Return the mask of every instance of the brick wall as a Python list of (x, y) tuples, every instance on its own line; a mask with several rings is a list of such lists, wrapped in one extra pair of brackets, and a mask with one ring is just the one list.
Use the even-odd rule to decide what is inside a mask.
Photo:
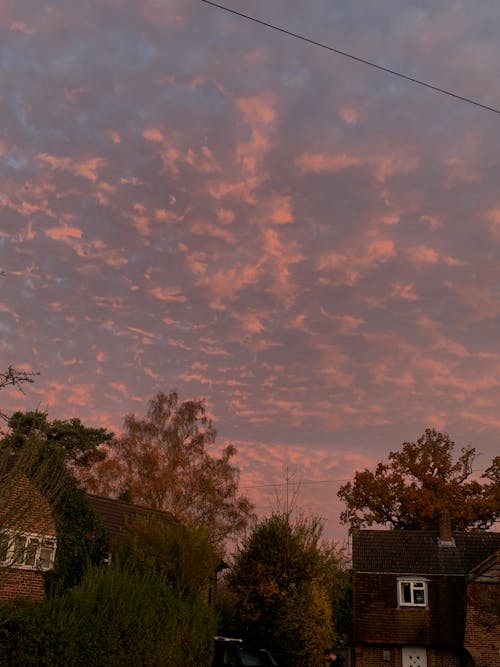
[(500, 667), (500, 631), (499, 600), (500, 592), (498, 583), (486, 583), (475, 581), (469, 583), (468, 589), (467, 602), (466, 629), (464, 645), (474, 659), (476, 667)]
[[(3, 489), (4, 495), (0, 499), (0, 507), (3, 519), (1, 528), (22, 532), (33, 533), (46, 536), (56, 536), (56, 528), (50, 505), (34, 485), (24, 475), (20, 475), (8, 487)], [(27, 569), (0, 567), (0, 600), (19, 598), (31, 599), (36, 601), (45, 599), (43, 574), (37, 571)]]
[(16, 598), (22, 598), (37, 601), (45, 599), (43, 574), (32, 570), (10, 569), (4, 569), (0, 571), (0, 601), (10, 600)]
[(1, 527), (48, 535), (56, 535), (55, 524), (49, 503), (25, 475), (19, 475), (2, 489), (0, 496), (0, 507), (2, 519)]
[[(401, 647), (371, 647), (357, 645), (355, 649), (355, 667), (402, 667), (402, 651)], [(459, 652), (454, 650), (433, 648), (427, 648), (427, 667), (460, 667), (461, 664)]]
[(429, 604), (428, 608), (399, 608), (397, 597), (397, 575), (385, 573), (362, 573), (356, 572), (354, 576), (354, 637), (357, 644), (418, 645), (448, 646), (457, 649), (462, 648), (464, 625), (465, 591), (465, 577), (427, 576)]

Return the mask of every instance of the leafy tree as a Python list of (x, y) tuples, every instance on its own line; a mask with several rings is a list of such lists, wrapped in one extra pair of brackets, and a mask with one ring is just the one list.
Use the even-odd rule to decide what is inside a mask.
[(225, 446), (219, 458), (209, 453), (215, 447), (216, 431), (207, 415), (203, 401), (193, 400), (179, 402), (177, 392), (166, 394), (160, 393), (151, 400), (145, 418), (139, 418), (132, 414), (125, 418), (124, 433), (106, 445), (107, 457), (82, 478), (89, 490), (108, 496), (114, 496), (147, 506), (170, 511), (181, 522), (209, 527), (211, 537), (219, 546), (227, 536), (239, 532), (246, 527), (252, 515), (252, 506), (247, 497), (238, 495), (239, 471), (231, 462), (237, 451), (232, 445)]
[(67, 420), (49, 420), (47, 413), (36, 411), (27, 412), (16, 412), (8, 419), (9, 433), (3, 440), (3, 444), (8, 446), (17, 451), (21, 450), (27, 442), (37, 441), (41, 445), (53, 445), (63, 451), (67, 464), (72, 468), (76, 469), (88, 466), (104, 458), (106, 454), (98, 447), (111, 440), (114, 434), (103, 428), (85, 427), (77, 417)]
[(482, 483), (471, 478), (476, 452), (475, 448), (469, 446), (462, 448), (460, 455), (454, 459), (455, 444), (448, 435), (428, 428), (416, 442), (404, 442), (400, 451), (389, 453), (388, 462), (379, 462), (374, 473), (367, 469), (356, 472), (353, 484), (349, 482), (340, 488), (338, 495), (346, 504), (346, 509), (341, 515), (341, 520), (355, 528), (373, 524), (388, 525), (398, 529), (437, 529), (441, 515), (447, 511), (454, 529), (463, 530), (478, 528), (483, 529), (491, 527), (500, 516), (500, 457), (496, 457), (480, 479), (487, 480)]
[(206, 528), (189, 526), (176, 522), (169, 523), (146, 521), (137, 521), (128, 527), (128, 534), (121, 538), (114, 552), (120, 565), (135, 571), (146, 572), (156, 571), (165, 577), (175, 592), (182, 597), (189, 596), (200, 596), (207, 599), (207, 587), (221, 558), (211, 543)]
[(45, 586), (46, 592), (49, 597), (60, 595), (62, 591), (79, 584), (90, 566), (102, 564), (109, 550), (108, 545), (99, 520), (94, 513), (86, 497), (85, 493), (72, 473), (65, 468), (66, 481), (64, 494), (59, 496), (53, 504), (53, 509), (57, 530), (57, 545), (56, 556), (53, 570), (45, 573)]
[(238, 633), (250, 642), (261, 644), (284, 659), (284, 664), (305, 666), (321, 664), (324, 649), (338, 637), (332, 617), (331, 578), (344, 576), (340, 567), (341, 558), (335, 546), (322, 538), (322, 522), (317, 518), (300, 518), (292, 521), (286, 512), (278, 512), (260, 522), (246, 539), (235, 555), (234, 563), (227, 577), (226, 601), (230, 597), (231, 605), (226, 604), (225, 615), (226, 626), (222, 630)]

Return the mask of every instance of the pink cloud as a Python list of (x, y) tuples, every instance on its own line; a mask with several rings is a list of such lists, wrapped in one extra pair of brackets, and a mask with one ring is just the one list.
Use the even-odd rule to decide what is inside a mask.
[(349, 315), (339, 315), (337, 316), (333, 316), (333, 319), (338, 320), (340, 324), (340, 332), (342, 335), (351, 334), (357, 330), (363, 324), (365, 324), (365, 320)]
[(402, 151), (397, 151), (386, 154), (382, 153), (376, 155), (373, 159), (376, 180), (383, 183), (392, 176), (406, 174), (414, 172), (418, 166), (418, 158), (413, 154), (407, 154)]
[(81, 239), (82, 235), (82, 231), (79, 228), (63, 227), (53, 227), (45, 230), (45, 235), (55, 240)]
[(175, 176), (179, 174), (181, 166), (186, 165), (199, 172), (207, 174), (212, 174), (220, 170), (216, 158), (210, 149), (204, 144), (198, 151), (191, 148), (184, 150), (175, 145), (167, 143), (162, 149), (161, 154), (165, 170)]
[(244, 287), (255, 282), (258, 277), (260, 269), (260, 262), (256, 264), (247, 264), (240, 267), (236, 267), (225, 270), (219, 270), (212, 274), (205, 276), (198, 281), (198, 285), (207, 287), (212, 297), (212, 306), (218, 308), (223, 308), (223, 302), (228, 299), (232, 298)]
[(211, 385), (213, 380), (199, 373), (182, 373), (178, 378), (184, 382), (190, 383), (193, 382), (198, 383), (202, 385)]
[(296, 163), (299, 168), (306, 172), (320, 173), (321, 172), (338, 172), (353, 167), (361, 165), (362, 161), (359, 157), (352, 155), (348, 155), (345, 153), (341, 153), (334, 155), (329, 155), (321, 153), (307, 153), (296, 159)]
[(243, 331), (250, 334), (258, 334), (263, 332), (265, 328), (262, 322), (263, 316), (264, 315), (260, 314), (249, 312), (244, 313), (233, 313), (233, 317), (241, 323)]
[(391, 285), (391, 292), (392, 296), (400, 298), (404, 300), (413, 301), (418, 299), (415, 289), (414, 283), (402, 283), (396, 282)]
[(331, 154), (323, 153), (305, 153), (296, 159), (295, 163), (302, 171), (315, 173), (328, 172), (334, 173), (355, 167), (367, 166), (373, 169), (376, 180), (383, 183), (390, 177), (399, 174), (409, 173), (415, 170), (419, 163), (415, 156), (396, 151), (392, 153), (356, 154), (343, 151)]
[(177, 287), (165, 287), (157, 286), (157, 287), (150, 289), (149, 292), (152, 296), (159, 300), (166, 302), (185, 302), (188, 298), (183, 294), (181, 289)]
[(471, 356), (469, 352), (465, 346), (458, 342), (448, 338), (443, 337), (439, 337), (437, 341), (432, 345), (433, 349), (440, 350), (447, 352), (452, 355), (462, 358), (470, 357)]
[(271, 208), (270, 218), (273, 223), (280, 225), (292, 223), (294, 219), (291, 208), (291, 198), (288, 196), (284, 196), (274, 195), (271, 200), (270, 204)]
[(9, 28), (10, 30), (20, 32), (26, 35), (32, 35), (36, 34), (35, 30), (34, 30), (30, 28), (23, 22), (14, 22), (10, 24)]
[(234, 221), (235, 215), (233, 211), (228, 209), (220, 208), (216, 212), (217, 218), (220, 223), (225, 225), (230, 224)]
[(228, 353), (221, 344), (220, 341), (207, 337), (201, 337), (199, 340), (199, 347), (200, 351), (207, 355), (224, 356), (229, 356)]
[(208, 262), (208, 257), (205, 252), (197, 251), (190, 251), (188, 247), (183, 243), (178, 244), (179, 249), (183, 254), (184, 260), (191, 271), (193, 273), (200, 276), (206, 274)]
[(149, 128), (143, 131), (143, 137), (149, 141), (156, 142), (163, 142), (165, 138), (161, 130), (157, 128)]
[(217, 200), (226, 198), (230, 198), (236, 202), (244, 201), (249, 204), (253, 204), (257, 203), (257, 199), (255, 195), (255, 191), (257, 187), (262, 180), (262, 174), (258, 176), (248, 176), (234, 180), (226, 180), (224, 179), (210, 182), (207, 189), (210, 196)]
[(260, 96), (246, 97), (239, 98), (236, 102), (236, 106), (244, 115), (248, 123), (253, 126), (260, 125), (271, 128), (276, 120), (276, 114), (272, 97), (268, 93)]
[(230, 231), (217, 225), (207, 222), (198, 221), (192, 223), (190, 227), (192, 233), (199, 235), (206, 235), (221, 239), (222, 240), (229, 245), (234, 245), (236, 242), (235, 234)]
[(37, 156), (40, 161), (49, 165), (54, 169), (58, 169), (72, 173), (95, 183), (98, 180), (99, 170), (108, 165), (108, 161), (103, 158), (98, 157), (88, 158), (80, 161), (69, 158), (61, 158), (44, 153), (42, 153)]
[(351, 125), (355, 125), (359, 122), (360, 118), (360, 110), (356, 106), (349, 104), (342, 104), (339, 108), (339, 115), (345, 123)]
[(187, 351), (191, 351), (193, 348), (189, 345), (185, 343), (182, 339), (177, 339), (170, 337), (166, 340), (170, 346), (179, 348)]
[(143, 372), (149, 377), (156, 381), (160, 381), (162, 377), (160, 373), (156, 372), (150, 368), (145, 366), (143, 366)]
[(354, 285), (359, 279), (364, 272), (386, 262), (396, 254), (395, 245), (393, 241), (389, 239), (379, 239), (369, 243), (365, 248), (349, 249), (343, 253), (333, 252), (322, 255), (319, 259), (318, 270), (324, 272), (336, 272), (341, 275), (338, 280), (341, 284)]
[(426, 264), (432, 264), (443, 263), (452, 266), (463, 266), (463, 262), (455, 258), (443, 254), (430, 247), (422, 245), (418, 245), (408, 249), (406, 253), (409, 260), (415, 263)]

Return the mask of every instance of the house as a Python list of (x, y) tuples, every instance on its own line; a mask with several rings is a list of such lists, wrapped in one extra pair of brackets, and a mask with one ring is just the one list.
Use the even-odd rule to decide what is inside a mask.
[(354, 602), (353, 608), (355, 655), (355, 667), (500, 667), (499, 580), (500, 533), (485, 531), (452, 533), (449, 523), (445, 520), (438, 531), (356, 530), (353, 535)]
[[(50, 503), (25, 474), (10, 475), (8, 484), (3, 484), (0, 500), (0, 601), (18, 598), (40, 601), (45, 598), (44, 574), (54, 568), (57, 545), (57, 530)], [(111, 551), (116, 541), (125, 535), (129, 527), (136, 521), (154, 521), (166, 523), (174, 521), (173, 515), (164, 511), (141, 507), (128, 502), (87, 494), (87, 500), (100, 522)]]
[(0, 544), (0, 601), (16, 598), (43, 600), (45, 596), (43, 573), (53, 568), (57, 545), (56, 526), (49, 502), (25, 475), (16, 476), (15, 483), (7, 484), (8, 493), (2, 494), (0, 498), (1, 507)]

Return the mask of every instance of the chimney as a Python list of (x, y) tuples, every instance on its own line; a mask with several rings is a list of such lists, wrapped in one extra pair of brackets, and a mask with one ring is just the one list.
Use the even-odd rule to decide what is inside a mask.
[(447, 547), (451, 546), (455, 546), (455, 541), (452, 535), (452, 529), (450, 515), (448, 510), (443, 510), (440, 515), (439, 522), (439, 535), (438, 542), (439, 546), (443, 546)]

